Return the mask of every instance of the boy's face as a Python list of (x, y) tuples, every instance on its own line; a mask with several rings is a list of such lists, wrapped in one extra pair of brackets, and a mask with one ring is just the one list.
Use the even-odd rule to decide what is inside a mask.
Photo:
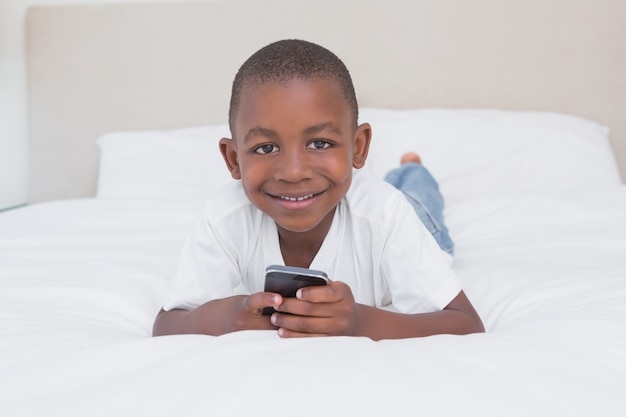
[(243, 92), (233, 126), (233, 139), (221, 139), (220, 148), (233, 178), (240, 179), (247, 196), (253, 204), (272, 218), (280, 228), (295, 232), (315, 231), (318, 226), (327, 228), (331, 223), (335, 207), (350, 188), (353, 167), (360, 168), (365, 164), (371, 133), (369, 125), (354, 126), (349, 108), (339, 88), (331, 81), (296, 79), (284, 84), (271, 82), (249, 88)]

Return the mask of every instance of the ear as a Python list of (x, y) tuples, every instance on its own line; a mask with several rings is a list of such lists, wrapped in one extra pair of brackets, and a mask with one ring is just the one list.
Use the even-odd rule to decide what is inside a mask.
[(233, 139), (226, 138), (222, 138), (219, 142), (219, 148), (227, 167), (231, 174), (232, 178), (237, 180), (241, 179), (240, 167), (238, 162), (236, 145)]
[(371, 127), (368, 123), (363, 123), (357, 127), (355, 134), (353, 153), (353, 168), (359, 169), (364, 166), (368, 155), (372, 132)]

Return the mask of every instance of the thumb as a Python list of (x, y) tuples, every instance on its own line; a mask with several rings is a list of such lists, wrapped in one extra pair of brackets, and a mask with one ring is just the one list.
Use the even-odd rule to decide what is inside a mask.
[(251, 295), (247, 297), (246, 302), (246, 308), (251, 311), (257, 311), (262, 309), (266, 307), (274, 307), (282, 304), (282, 297), (280, 294), (267, 292), (259, 292)]

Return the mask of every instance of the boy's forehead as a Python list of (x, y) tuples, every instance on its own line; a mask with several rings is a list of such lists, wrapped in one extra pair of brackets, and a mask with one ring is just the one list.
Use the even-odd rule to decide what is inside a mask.
[(316, 91), (322, 94), (327, 94), (330, 90), (332, 95), (336, 97), (328, 101), (329, 106), (343, 105), (348, 115), (352, 112), (346, 98), (338, 82), (330, 79), (321, 79), (313, 78), (301, 79), (297, 78), (283, 81), (270, 80), (244, 85), (242, 89), (238, 108), (235, 114), (236, 115), (235, 124), (243, 117), (248, 114), (246, 107), (251, 104), (258, 106), (259, 102), (264, 104), (265, 99), (277, 92), (290, 90), (295, 91)]
[(258, 99), (276, 89), (286, 90), (291, 89), (297, 90), (308, 89), (324, 90), (329, 88), (333, 90), (346, 101), (341, 90), (339, 83), (335, 80), (323, 78), (291, 78), (284, 80), (270, 80), (251, 83), (242, 87), (242, 98), (241, 103), (251, 99)]

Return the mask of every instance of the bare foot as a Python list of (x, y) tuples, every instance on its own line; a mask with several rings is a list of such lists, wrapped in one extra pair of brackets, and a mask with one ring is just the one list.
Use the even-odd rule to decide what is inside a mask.
[(407, 163), (416, 163), (420, 164), (421, 163), (421, 159), (418, 154), (417, 154), (413, 152), (409, 152), (407, 153), (406, 153), (401, 157), (400, 164), (403, 165)]

